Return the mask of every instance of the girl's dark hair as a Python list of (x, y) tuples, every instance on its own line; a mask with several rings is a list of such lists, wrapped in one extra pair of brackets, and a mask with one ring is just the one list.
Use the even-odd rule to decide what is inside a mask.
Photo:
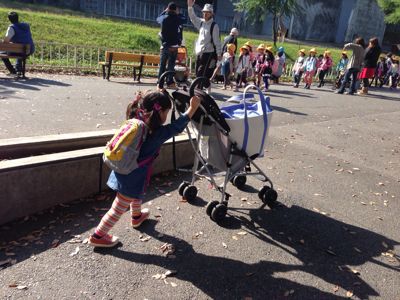
[(159, 128), (162, 125), (160, 117), (159, 112), (164, 110), (171, 109), (172, 105), (170, 100), (168, 96), (161, 92), (156, 91), (154, 92), (147, 92), (142, 98), (142, 94), (138, 94), (138, 96), (133, 102), (129, 103), (126, 112), (126, 119), (130, 119), (135, 118), (140, 119), (146, 122), (149, 127), (151, 132), (153, 132)]
[(377, 37), (374, 37), (370, 39), (369, 42), (369, 44), (370, 42), (372, 46), (375, 47), (379, 45), (379, 42)]
[(364, 49), (365, 47), (365, 42), (363, 38), (361, 37), (360, 37), (356, 39), (355, 42), (356, 44), (361, 45)]

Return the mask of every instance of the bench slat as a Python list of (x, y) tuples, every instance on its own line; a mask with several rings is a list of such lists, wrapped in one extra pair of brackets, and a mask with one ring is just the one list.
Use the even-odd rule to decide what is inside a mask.
[(12, 52), (13, 53), (24, 55), (28, 55), (30, 51), (30, 45), (19, 44), (11, 43), (7, 43), (1, 42), (0, 45), (0, 51)]

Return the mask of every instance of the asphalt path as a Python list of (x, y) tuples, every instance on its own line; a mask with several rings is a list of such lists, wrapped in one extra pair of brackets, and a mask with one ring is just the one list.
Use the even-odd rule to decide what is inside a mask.
[[(7, 224), (0, 228), (0, 298), (9, 299), (260, 299), (400, 299), (400, 224), (398, 216), (400, 211), (400, 92), (375, 89), (366, 97), (334, 94), (329, 86), (307, 90), (283, 84), (272, 85), (269, 94), (274, 111), (265, 158), (255, 160), (272, 180), (279, 195), (279, 204), (273, 208), (263, 206), (256, 193), (263, 184), (255, 178), (249, 178), (243, 191), (229, 185), (228, 191), (232, 194), (227, 218), (219, 226), (206, 215), (204, 207), (209, 200), (219, 200), (219, 194), (204, 180), (196, 181), (200, 196), (192, 203), (181, 202), (177, 189), (182, 180), (190, 179), (190, 175), (182, 172), (164, 174), (154, 178), (146, 196), (146, 206), (152, 210), (152, 219), (139, 230), (132, 230), (126, 213), (112, 231), (123, 243), (116, 249), (94, 250), (82, 242), (91, 233), (111, 203), (112, 194), (96, 195), (88, 199), (80, 199), (39, 214)], [(0, 77), (0, 139), (39, 135), (101, 130), (116, 128), (123, 118), (125, 108), (135, 91), (154, 88), (154, 79), (142, 85), (132, 84), (129, 79), (115, 78), (108, 82), (99, 78), (33, 74), (28, 81), (16, 81)], [(221, 103), (234, 94), (214, 87), (213, 96)], [(166, 243), (174, 245), (176, 252), (168, 256), (159, 248)], [(168, 270), (174, 271), (171, 277), (158, 278)]]

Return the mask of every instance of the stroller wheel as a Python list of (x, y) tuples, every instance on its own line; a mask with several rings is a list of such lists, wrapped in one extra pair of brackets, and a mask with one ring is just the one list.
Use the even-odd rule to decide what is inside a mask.
[(217, 204), (212, 211), (211, 216), (212, 220), (216, 222), (217, 223), (221, 222), (225, 217), (227, 212), (227, 208), (226, 205), (222, 204)]
[(206, 214), (209, 216), (211, 216), (212, 211), (219, 203), (220, 202), (213, 200), (215, 201), (211, 201), (207, 204), (206, 209)]
[(247, 180), (246, 176), (240, 175), (239, 176), (235, 176), (232, 180), (232, 184), (238, 188), (240, 189), (241, 188), (246, 184), (246, 180)]
[(278, 195), (276, 191), (268, 186), (263, 186), (265, 187), (261, 188), (258, 194), (259, 198), (261, 199), (263, 203), (268, 204), (266, 205), (271, 206), (277, 201)]
[(179, 185), (178, 192), (180, 196), (183, 196), (183, 193), (185, 188), (190, 185), (190, 183), (185, 181), (184, 181)]
[(189, 202), (195, 200), (197, 195), (197, 189), (196, 187), (192, 185), (189, 185), (185, 187), (183, 191), (183, 197)]

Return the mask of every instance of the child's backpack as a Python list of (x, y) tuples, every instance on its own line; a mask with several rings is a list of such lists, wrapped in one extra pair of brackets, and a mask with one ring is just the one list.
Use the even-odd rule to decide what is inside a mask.
[(147, 135), (147, 125), (142, 121), (134, 118), (125, 121), (118, 131), (114, 135), (110, 141), (108, 142), (104, 151), (103, 158), (108, 167), (114, 171), (121, 174), (128, 174), (139, 167), (137, 160), (142, 145)]

